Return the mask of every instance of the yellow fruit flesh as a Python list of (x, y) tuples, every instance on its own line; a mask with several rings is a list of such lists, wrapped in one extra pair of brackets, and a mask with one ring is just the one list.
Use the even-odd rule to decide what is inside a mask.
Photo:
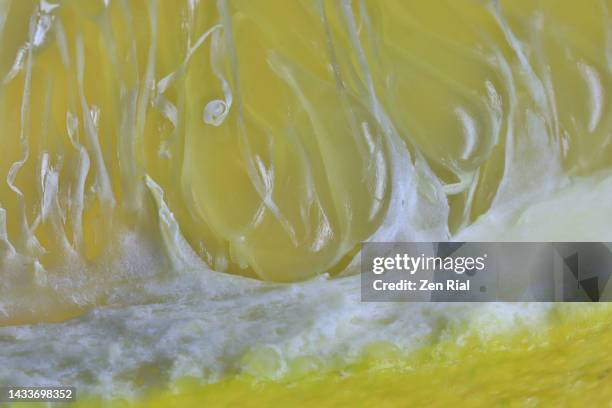
[[(611, 165), (606, 44), (609, 32), (606, 2), (591, 1), (579, 7), (570, 2), (542, 1), (535, 3), (464, 1), (460, 3), (405, 1), (338, 3), (302, 2), (280, 8), (277, 1), (197, 3), (135, 0), (130, 2), (64, 1), (47, 13), (35, 1), (4, 1), (5, 17), (0, 72), (5, 79), (0, 98), (3, 154), (0, 173), (8, 176), (11, 166), (27, 158), (14, 172), (15, 191), (6, 182), (0, 186), (0, 200), (7, 213), (8, 237), (15, 247), (48, 267), (63, 261), (68, 246), (88, 260), (96, 260), (120, 230), (152, 219), (143, 178), (146, 173), (163, 188), (169, 206), (191, 246), (215, 269), (280, 281), (300, 280), (321, 272), (340, 270), (358, 243), (368, 238), (381, 224), (392, 196), (394, 138), (405, 140), (413, 158), (421, 153), (449, 192), (451, 232), (487, 211), (503, 176), (505, 161), (524, 159), (507, 155), (510, 146), (517, 150), (533, 132), (558, 155), (567, 172), (586, 175)], [(43, 154), (58, 177), (57, 195), (50, 194), (41, 177)], [(53, 204), (37, 224), (45, 189)], [(525, 160), (537, 161), (540, 151), (522, 151)], [(34, 236), (46, 252), (32, 248)]]

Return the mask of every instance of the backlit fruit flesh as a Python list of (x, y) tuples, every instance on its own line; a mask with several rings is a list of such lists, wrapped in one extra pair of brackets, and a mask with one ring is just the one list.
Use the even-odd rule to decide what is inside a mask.
[[(0, 113), (3, 152), (0, 172), (8, 179), (0, 188), (0, 201), (6, 217), (7, 241), (17, 252), (51, 270), (71, 253), (86, 261), (96, 261), (122, 231), (154, 222), (144, 175), (149, 175), (163, 190), (166, 202), (192, 249), (214, 269), (279, 281), (293, 281), (344, 268), (360, 242), (372, 236), (389, 216), (397, 217), (392, 205), (407, 198), (433, 210), (413, 215), (422, 225), (401, 225), (404, 230), (426, 231), (442, 239), (487, 212), (495, 198), (503, 201), (506, 183), (520, 195), (553, 182), (562, 173), (584, 176), (611, 164), (609, 98), (609, 56), (610, 26), (606, 1), (591, 1), (580, 7), (564, 1), (506, 2), (336, 1), (302, 1), (280, 8), (277, 1), (63, 1), (59, 3), (3, 0)], [(404, 212), (415, 211), (408, 202)]]

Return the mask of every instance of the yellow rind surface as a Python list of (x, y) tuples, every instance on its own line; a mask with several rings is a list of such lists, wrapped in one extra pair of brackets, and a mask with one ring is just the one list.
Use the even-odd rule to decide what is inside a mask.
[(83, 399), (73, 407), (136, 407), (140, 408), (185, 407), (267, 407), (271, 406), (322, 407), (368, 406), (385, 407), (417, 406), (444, 407), (455, 405), (465, 407), (490, 407), (587, 406), (598, 407), (609, 406), (612, 400), (612, 307), (583, 305), (579, 308), (563, 305), (553, 310), (549, 326), (539, 328), (525, 327), (511, 335), (501, 334), (488, 338), (475, 335), (459, 339), (453, 338), (443, 339), (408, 356), (398, 355), (382, 345), (372, 345), (371, 352), (366, 351), (360, 363), (347, 367), (321, 367), (301, 378), (276, 381), (264, 381), (245, 375), (229, 378), (215, 384), (203, 385), (192, 379), (186, 378), (176, 382), (170, 390), (155, 393), (135, 401), (105, 401), (98, 399)]

